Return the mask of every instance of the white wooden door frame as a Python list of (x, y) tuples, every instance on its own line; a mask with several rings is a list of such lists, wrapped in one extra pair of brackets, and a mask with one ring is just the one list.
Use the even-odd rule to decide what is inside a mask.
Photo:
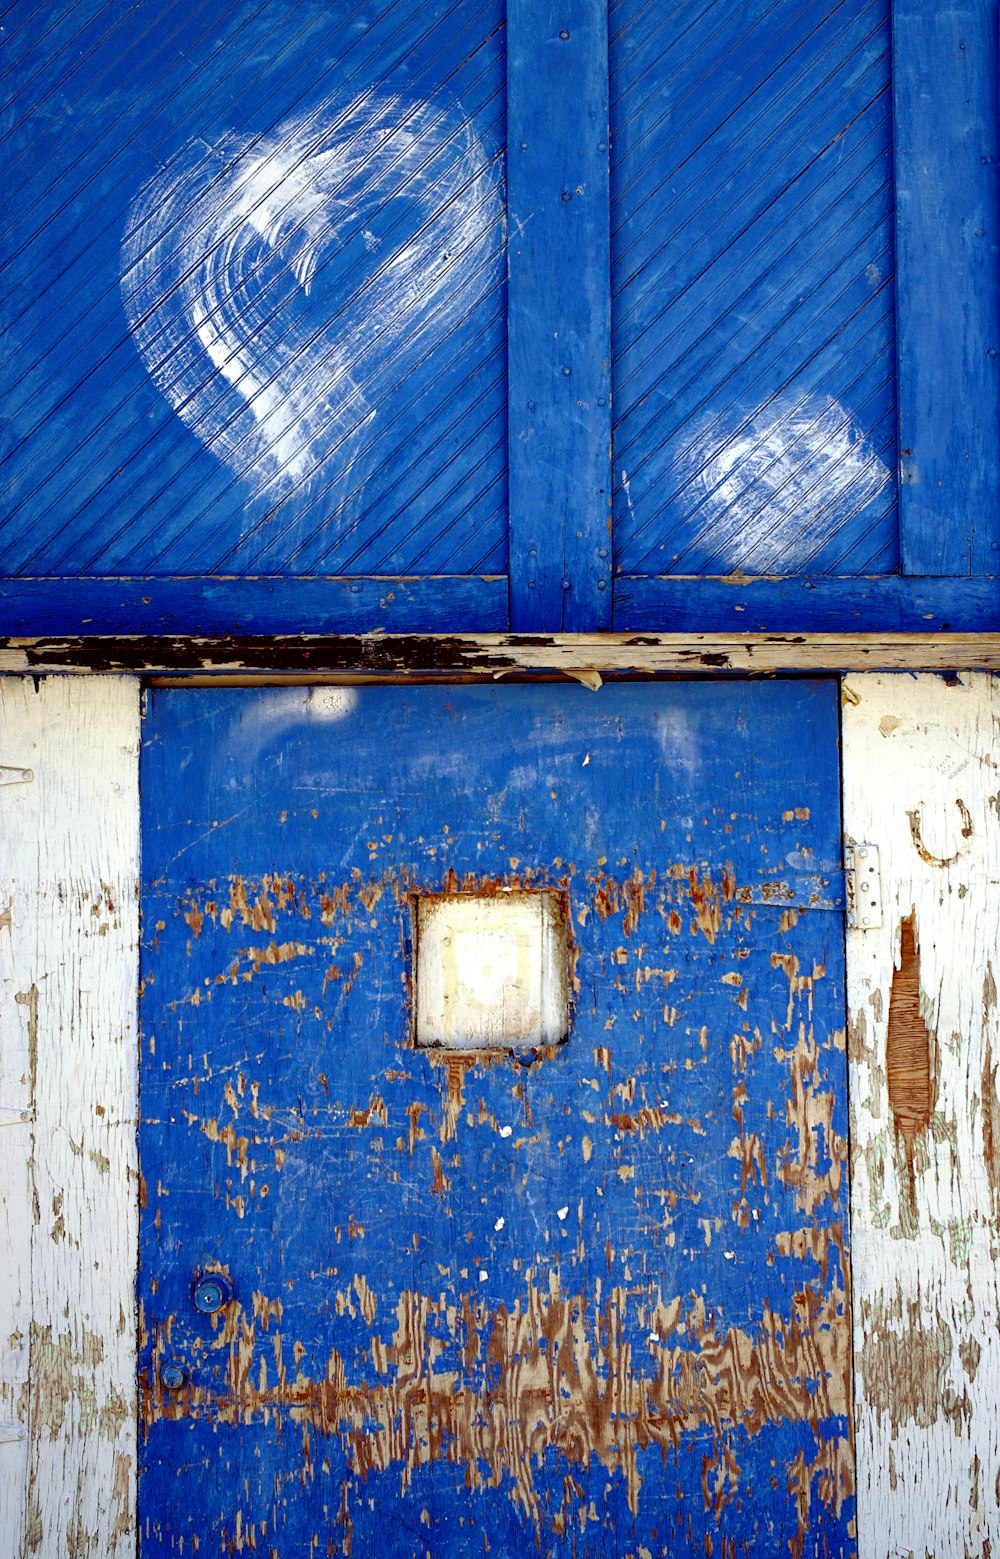
[(139, 687), (130, 678), (0, 679), (0, 1136), (0, 1181), (7, 1252), (0, 1281), (0, 1554), (118, 1558), (135, 1553), (135, 1274), (138, 1216), (138, 1175), (136, 1150), (139, 812), (138, 801)]
[(855, 1417), (860, 1558), (984, 1556), (1000, 1546), (1000, 1039), (996, 984), (1000, 976), (1000, 679), (976, 673), (952, 679), (933, 675), (849, 675), (844, 682), (844, 827), (847, 838), (878, 845), (881, 881), (881, 928), (847, 933), (852, 1159), (851, 1220), (855, 1331)]

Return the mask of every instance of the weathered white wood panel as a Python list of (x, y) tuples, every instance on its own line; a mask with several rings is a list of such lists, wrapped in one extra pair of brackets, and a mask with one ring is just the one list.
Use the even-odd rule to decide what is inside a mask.
[(121, 1556), (134, 1551), (135, 1414), (135, 1277), (138, 1189), (136, 1154), (138, 922), (138, 686), (128, 678), (0, 680), (0, 869), (0, 1179), (3, 1201), (2, 1233), (12, 1256), (0, 1279), (0, 1551), (6, 1556)]
[(881, 859), (882, 927), (848, 932), (852, 1134), (852, 1237), (854, 1278), (859, 1551), (862, 1558), (995, 1555), (1000, 1538), (1000, 1040), (996, 992), (1000, 971), (1000, 683), (983, 673), (956, 677), (891, 675), (849, 676), (844, 685), (845, 831), (849, 839), (877, 845)]

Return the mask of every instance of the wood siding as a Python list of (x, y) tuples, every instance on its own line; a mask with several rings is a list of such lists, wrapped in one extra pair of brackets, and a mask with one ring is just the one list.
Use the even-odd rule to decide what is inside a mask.
[(986, 1558), (1000, 1539), (997, 1490), (1000, 1473), (1000, 1209), (1000, 1029), (996, 994), (1000, 960), (1000, 685), (990, 677), (847, 677), (844, 688), (845, 833), (879, 849), (882, 887), (881, 928), (848, 932), (858, 1502), (860, 1559), (910, 1554)]
[[(997, 813), (1000, 685), (988, 676), (850, 676), (843, 686), (845, 830), (881, 850), (882, 929), (848, 934), (854, 1168), (852, 1197), (859, 1551), (863, 1558), (986, 1555), (996, 1547), (1000, 1377), (1000, 1300), (996, 1276), (1000, 1042), (995, 1003), (1000, 826)], [(4, 1233), (15, 1256), (0, 1285), (3, 1407), (0, 1411), (0, 1548), (11, 1556), (134, 1552), (134, 1337), (131, 1326), (137, 1200), (134, 1171), (137, 785), (137, 688), (129, 678), (7, 680), (1, 683), (3, 786), (0, 1000)]]
[[(790, 1551), (803, 1559), (853, 1556), (847, 1217), (847, 1108), (837, 680), (830, 679), (619, 683), (595, 693), (562, 681), (533, 686), (150, 689), (143, 741), (141, 1169), (149, 1194), (140, 1219), (140, 1518), (143, 1557), (225, 1551), (236, 1535), (285, 1559), (311, 1552), (395, 1557), (508, 1555), (743, 1556)], [(529, 989), (530, 955), (497, 932), (498, 910), (548, 899), (563, 934), (569, 1029), (483, 1051), (463, 1024), (485, 991)], [(484, 950), (452, 924), (435, 985), (460, 1041), (446, 1051), (410, 1031), (434, 980), (427, 917), (460, 909), (494, 921)], [(199, 1282), (215, 1276), (232, 1296), (210, 1317), (199, 1310)]]
[(8, 174), (2, 292), (0, 606), (4, 634), (667, 630), (694, 611), (700, 631), (726, 631), (734, 575), (751, 580), (758, 625), (769, 632), (846, 626), (862, 611), (868, 632), (990, 631), (998, 572), (998, 121), (996, 0), (935, 9), (915, 0), (708, 0), (691, 8), (654, 0), (367, 0), (149, 0), (120, 8), (77, 0), (14, 9), (4, 38), (9, 111), (0, 135)]
[(139, 686), (124, 678), (97, 678), (84, 682), (0, 680), (0, 1179), (4, 1257), (0, 1304), (0, 1552), (12, 1559), (23, 1554), (121, 1559), (135, 1551), (135, 1353), (134, 1278), (138, 1223), (136, 1042)]

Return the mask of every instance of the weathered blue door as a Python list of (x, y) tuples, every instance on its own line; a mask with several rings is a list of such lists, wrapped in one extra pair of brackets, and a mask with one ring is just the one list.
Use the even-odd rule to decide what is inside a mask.
[[(145, 733), (140, 1522), (143, 1555), (243, 1553), (266, 1555), (845, 1555), (852, 1552), (844, 1020), (836, 685), (797, 683), (476, 687), (154, 690)], [(547, 905), (537, 1013), (519, 1022), (498, 1002), (487, 1041), (464, 1029), (450, 1002), (520, 978), (509, 919)]]

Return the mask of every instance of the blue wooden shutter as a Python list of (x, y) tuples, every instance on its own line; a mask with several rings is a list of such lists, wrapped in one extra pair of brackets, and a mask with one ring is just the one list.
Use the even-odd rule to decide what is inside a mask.
[(998, 617), (1000, 380), (998, 296), (996, 5), (945, 10), (906, 0), (758, 0), (748, 7), (724, 0), (681, 10), (613, 0), (611, 14), (612, 229), (616, 627), (651, 629), (910, 631), (993, 627)]
[(889, 7), (860, 0), (817, 6), (794, 0), (748, 7), (722, 0), (679, 24), (667, 15), (655, 26), (638, 0), (613, 5), (615, 504), (616, 557), (625, 573), (704, 574), (891, 573), (897, 564)]
[[(249, 1551), (266, 1558), (469, 1559), (779, 1556), (848, 1559), (855, 1551), (846, 1198), (847, 1110), (836, 682), (609, 686), (598, 699), (576, 687), (153, 689), (144, 743), (141, 1302), (139, 1531), (142, 1558)], [(541, 891), (566, 919), (573, 1005), (565, 1044), (486, 1049), (423, 1047), (411, 1027), (414, 981), (420, 1010), (422, 911), (522, 902)], [(457, 929), (447, 958), (451, 995), (491, 974)], [(495, 957), (530, 985), (528, 948), (500, 932)]]
[(60, 627), (272, 630), (357, 625), (500, 627), (507, 624), (505, 149), (505, 60), (503, 0), (377, 0), (373, 5), (150, 0), (141, 6), (82, 0), (16, 13), (7, 44), (13, 90), (7, 117), (5, 500), (1, 530), (11, 629)]
[(916, 630), (989, 628), (1000, 610), (1000, 322), (998, 318), (996, 4), (939, 13), (912, 0), (705, 0), (684, 8), (663, 0), (376, 0), (368, 3), (82, 0), (15, 13), (7, 38), (5, 293), (0, 596), (6, 633), (646, 630)]

